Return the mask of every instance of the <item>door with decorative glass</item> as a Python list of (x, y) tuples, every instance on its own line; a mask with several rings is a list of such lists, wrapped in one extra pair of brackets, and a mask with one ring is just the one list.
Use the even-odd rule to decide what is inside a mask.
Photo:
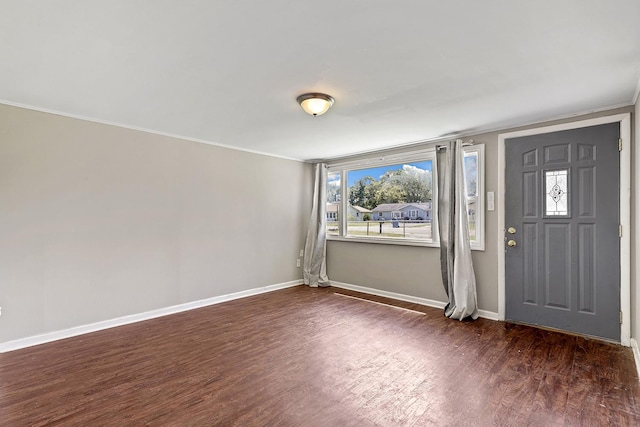
[(543, 326), (616, 341), (620, 341), (620, 288), (619, 197), (620, 155), (618, 147), (620, 127), (619, 122), (583, 128), (509, 139), (505, 141), (506, 164), (505, 235), (505, 316), (507, 320)]

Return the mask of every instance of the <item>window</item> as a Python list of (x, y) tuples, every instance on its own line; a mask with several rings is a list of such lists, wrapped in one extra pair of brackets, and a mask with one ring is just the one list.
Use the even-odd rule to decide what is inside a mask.
[(465, 186), (467, 201), (467, 210), (469, 225), (469, 238), (472, 249), (477, 249), (484, 250), (484, 199), (482, 196), (484, 192), (484, 145), (464, 147)]
[(476, 233), (477, 228), (476, 226), (478, 190), (477, 176), (478, 152), (465, 152), (464, 156), (465, 182), (465, 191), (467, 202), (467, 211), (469, 226), (469, 239), (472, 244), (476, 242), (477, 238)]
[[(436, 216), (437, 206), (435, 170), (435, 146), (418, 152), (339, 164), (330, 164), (327, 188), (327, 212), (335, 212), (335, 216), (328, 217), (327, 234), (331, 239), (366, 242), (438, 246)], [(470, 242), (472, 249), (484, 249), (484, 219), (483, 215), (484, 173), (484, 145), (464, 147), (465, 184), (468, 209)]]
[(561, 170), (549, 170), (545, 171), (545, 178), (544, 182), (545, 188), (545, 217), (569, 217), (569, 179), (570, 177), (568, 169), (563, 169)]
[(338, 232), (327, 232), (334, 237), (369, 241), (406, 242), (420, 244), (433, 242), (431, 218), (433, 187), (432, 171), (435, 160), (435, 150), (431, 149), (418, 156), (402, 156), (401, 161), (389, 161), (389, 158), (366, 163), (368, 167), (364, 168), (357, 164), (340, 167), (330, 166), (330, 181), (344, 183), (340, 190), (332, 190), (344, 194), (344, 201), (340, 204), (346, 215), (338, 216)]
[(346, 170), (347, 198), (348, 208), (363, 209), (374, 214), (372, 218), (376, 221), (351, 221), (349, 217), (344, 226), (345, 236), (369, 239), (389, 239), (413, 241), (432, 241), (431, 222), (424, 219), (420, 221), (416, 219), (410, 221), (405, 211), (409, 209), (423, 207), (424, 210), (430, 210), (433, 187), (432, 173), (433, 157), (426, 160), (380, 165), (371, 168)]
[(327, 222), (326, 227), (327, 235), (339, 236), (339, 227), (340, 197), (341, 190), (340, 183), (340, 173), (329, 173), (327, 181), (327, 195), (326, 210)]

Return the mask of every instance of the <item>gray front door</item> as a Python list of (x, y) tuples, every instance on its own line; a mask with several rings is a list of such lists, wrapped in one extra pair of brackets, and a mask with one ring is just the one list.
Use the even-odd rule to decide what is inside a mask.
[(620, 341), (620, 287), (619, 200), (620, 154), (618, 148), (619, 122), (583, 128), (509, 139), (505, 141), (506, 164), (505, 237), (505, 315), (508, 320), (554, 328), (616, 341)]

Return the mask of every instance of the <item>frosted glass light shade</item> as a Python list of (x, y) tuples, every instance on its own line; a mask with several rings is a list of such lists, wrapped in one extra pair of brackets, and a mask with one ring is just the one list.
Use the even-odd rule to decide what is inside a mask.
[(301, 95), (297, 98), (298, 103), (300, 104), (304, 111), (311, 115), (317, 116), (324, 114), (334, 103), (334, 99), (330, 96), (325, 94), (317, 93), (309, 93)]

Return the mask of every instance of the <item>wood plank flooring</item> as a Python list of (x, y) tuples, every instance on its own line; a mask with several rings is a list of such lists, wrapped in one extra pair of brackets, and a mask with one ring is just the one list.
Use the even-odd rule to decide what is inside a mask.
[[(141, 426), (429, 426), (611, 426), (640, 425), (640, 389), (631, 349), (540, 329), (480, 319), (469, 323), (446, 319), (440, 310), (332, 288), (316, 289), (300, 286), (99, 332), (0, 355), (0, 426)], [(391, 304), (377, 304), (344, 295)]]

